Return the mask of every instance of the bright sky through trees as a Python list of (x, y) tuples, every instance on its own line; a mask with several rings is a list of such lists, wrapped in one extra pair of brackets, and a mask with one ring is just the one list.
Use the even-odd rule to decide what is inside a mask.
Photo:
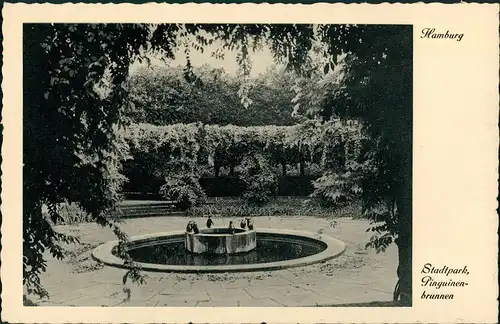
[[(161, 54), (149, 54), (151, 67), (158, 66), (185, 67), (187, 62), (187, 50), (192, 67), (199, 67), (207, 64), (215, 69), (219, 68), (223, 68), (226, 73), (236, 76), (241, 68), (237, 61), (238, 50), (229, 50), (223, 46), (223, 42), (213, 36), (201, 31), (201, 35), (211, 40), (212, 44), (203, 46), (203, 52), (194, 48), (193, 44), (197, 43), (194, 35), (190, 35), (183, 37), (178, 36), (176, 40), (177, 44), (174, 51), (175, 59), (168, 61), (164, 61)], [(259, 41), (258, 45), (254, 42), (250, 41), (249, 57), (251, 64), (250, 77), (256, 77), (266, 71), (270, 66), (274, 65), (282, 68), (283, 64), (276, 62), (273, 58), (271, 50), (267, 44)], [(327, 59), (320, 54), (325, 51), (325, 44), (318, 41), (313, 41), (313, 49), (309, 54), (312, 59), (322, 61)], [(141, 65), (145, 66), (147, 63), (134, 62), (131, 67), (130, 72), (134, 73)], [(339, 62), (345, 57), (345, 53), (337, 56), (337, 61)], [(223, 57), (220, 57), (221, 53)]]
[[(236, 75), (239, 67), (236, 59), (237, 53), (236, 51), (232, 51), (224, 50), (224, 59), (218, 58), (212, 55), (220, 47), (220, 42), (216, 41), (211, 45), (207, 46), (202, 53), (192, 48), (189, 45), (180, 47), (175, 51), (175, 59), (167, 62), (164, 62), (159, 55), (151, 56), (150, 55), (152, 67), (157, 66), (182, 66), (182, 67), (186, 66), (186, 56), (184, 52), (187, 46), (190, 48), (190, 57), (191, 63), (194, 67), (198, 67), (207, 64), (214, 68), (223, 68), (225, 72), (232, 75)], [(274, 63), (274, 61), (270, 49), (265, 45), (259, 50), (250, 52), (250, 58), (252, 62), (252, 68), (250, 74), (253, 78), (265, 72), (268, 67)], [(134, 73), (141, 65), (145, 67), (146, 63), (141, 64), (137, 62), (131, 66), (131, 73)]]

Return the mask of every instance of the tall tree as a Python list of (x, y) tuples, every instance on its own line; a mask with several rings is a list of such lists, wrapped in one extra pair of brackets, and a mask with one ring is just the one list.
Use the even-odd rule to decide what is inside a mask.
[[(123, 238), (119, 228), (107, 217), (119, 199), (119, 188), (123, 179), (119, 174), (122, 149), (116, 130), (120, 124), (122, 111), (127, 102), (127, 90), (124, 85), (131, 60), (139, 55), (146, 42), (149, 31), (144, 25), (105, 25), (29, 24), (24, 26), (23, 160), (24, 164), (23, 173), (23, 247), (24, 283), (28, 291), (42, 296), (46, 293), (39, 281), (39, 275), (47, 266), (42, 254), (47, 251), (57, 258), (64, 258), (64, 251), (59, 242), (72, 242), (73, 238), (54, 231), (51, 225), (60, 221), (59, 204), (65, 202), (78, 204), (87, 212), (92, 215), (97, 223), (111, 226)], [(43, 210), (44, 205), (48, 207), (47, 214)]]
[[(307, 78), (297, 84), (295, 103), (295, 112), (327, 119), (334, 117), (359, 119), (364, 122), (371, 139), (364, 142), (364, 159), (358, 163), (346, 165), (341, 173), (334, 171), (321, 178), (317, 184), (320, 192), (327, 190), (336, 192), (333, 196), (340, 200), (345, 199), (351, 195), (351, 191), (362, 191), (364, 216), (372, 221), (374, 225), (370, 230), (375, 233), (368, 245), (383, 250), (395, 240), (399, 252), (398, 283), (395, 290), (394, 299), (407, 303), (411, 302), (412, 211), (411, 207), (412, 177), (411, 167), (412, 155), (412, 30), (410, 26), (370, 25), (326, 25), (318, 27), (318, 34), (322, 44), (315, 50), (320, 57), (308, 62)], [(308, 82), (310, 78), (316, 79), (313, 86)]]
[(258, 76), (251, 78), (251, 87), (248, 95), (252, 100), (252, 104), (245, 109), (240, 100), (238, 93), (243, 81), (236, 76), (231, 75), (220, 69), (214, 69), (208, 66), (193, 67), (192, 70), (197, 82), (189, 82), (184, 75), (183, 67), (145, 66), (132, 73), (129, 82), (133, 104), (133, 109), (125, 113), (134, 122), (161, 125), (176, 123), (187, 123), (200, 122), (208, 124), (248, 126), (263, 125), (289, 125), (295, 122), (291, 115), (292, 108), (291, 100), (293, 96), (292, 88), (294, 75), (281, 69), (270, 69)]
[[(412, 140), (412, 26), (392, 26), (384, 25), (356, 26), (320, 26), (320, 33), (329, 53), (334, 56), (341, 53), (345, 54), (342, 88), (327, 82), (321, 113), (324, 117), (333, 116), (361, 119), (366, 126), (372, 138), (366, 145), (365, 162), (370, 161), (373, 166), (358, 179), (362, 186), (363, 194), (363, 215), (372, 220), (375, 225), (371, 230), (376, 233), (369, 244), (379, 249), (385, 249), (394, 239), (399, 251), (398, 283), (395, 290), (394, 299), (411, 304), (412, 287)], [(353, 175), (360, 172), (359, 166), (351, 166), (347, 174)], [(339, 42), (331, 41), (339, 38)]]

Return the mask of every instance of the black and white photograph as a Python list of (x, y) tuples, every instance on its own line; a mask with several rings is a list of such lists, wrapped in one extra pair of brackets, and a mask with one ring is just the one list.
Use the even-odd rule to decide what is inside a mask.
[(23, 246), (25, 305), (52, 306), (224, 306), (228, 307), (365, 306), (412, 306), (412, 203), (411, 199), (412, 115), (412, 25), (214, 24), (30, 24), (23, 25), (23, 162)]

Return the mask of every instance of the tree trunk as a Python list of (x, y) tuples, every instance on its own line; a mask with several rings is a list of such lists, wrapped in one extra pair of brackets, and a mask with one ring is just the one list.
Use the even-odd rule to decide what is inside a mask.
[(399, 264), (397, 271), (398, 277), (399, 278), (397, 290), (398, 290), (394, 297), (403, 304), (408, 306), (412, 306), (412, 192), (411, 169), (411, 163), (405, 163), (408, 176), (404, 177), (401, 190), (399, 191), (400, 196), (397, 200), (398, 218), (399, 229), (398, 232), (398, 237), (395, 242), (398, 248)]
[(282, 175), (285, 176), (287, 171), (287, 167), (286, 163), (282, 163)]
[(303, 176), (305, 175), (305, 165), (304, 161), (300, 161), (299, 167), (300, 171), (300, 175)]
[(412, 249), (411, 234), (402, 232), (399, 234), (398, 240), (397, 238), (396, 242), (398, 249), (399, 261), (399, 265), (397, 270), (398, 278), (399, 279), (397, 284), (395, 296), (395, 301), (398, 301), (405, 305), (410, 306), (412, 305)]
[(233, 176), (235, 172), (235, 170), (234, 165), (230, 165), (230, 168), (229, 175)]
[(219, 165), (215, 165), (214, 168), (215, 177), (219, 177), (220, 171), (220, 167)]

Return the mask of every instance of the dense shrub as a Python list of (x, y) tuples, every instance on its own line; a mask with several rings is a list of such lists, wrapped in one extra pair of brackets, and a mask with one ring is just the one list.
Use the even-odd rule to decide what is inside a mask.
[[(82, 223), (89, 222), (93, 220), (90, 214), (84, 211), (78, 204), (74, 203), (61, 203), (56, 206), (57, 213), (61, 216), (54, 223), (54, 225), (72, 225)], [(42, 207), (42, 213), (45, 217), (49, 218), (49, 209), (46, 205)]]
[(371, 159), (365, 157), (362, 161), (351, 160), (336, 172), (331, 171), (327, 171), (319, 178), (313, 182), (314, 191), (310, 196), (319, 201), (324, 207), (338, 207), (349, 203), (362, 197), (363, 191), (363, 179), (371, 179), (376, 169), (375, 165)]
[[(208, 197), (230, 197), (243, 196), (245, 189), (245, 183), (239, 176), (221, 176), (219, 177), (203, 177), (198, 181)], [(276, 195), (279, 196), (295, 196), (299, 197), (308, 196), (314, 191), (313, 181), (322, 175), (307, 175), (303, 176), (297, 175), (278, 176), (278, 185)]]
[[(153, 190), (154, 183), (164, 198), (178, 202), (178, 207), (185, 210), (197, 205), (205, 200), (206, 194), (203, 185), (208, 182), (199, 179), (211, 169), (217, 169), (225, 166), (238, 171), (240, 182), (232, 186), (227, 183), (214, 184), (218, 191), (223, 187), (227, 190), (222, 196), (242, 194), (250, 203), (260, 205), (265, 204), (269, 198), (278, 194), (291, 195), (306, 195), (310, 194), (324, 206), (337, 206), (350, 200), (359, 198), (361, 193), (359, 177), (352, 177), (352, 173), (363, 174), (353, 169), (360, 155), (361, 143), (364, 137), (360, 124), (353, 121), (342, 121), (334, 119), (326, 122), (310, 121), (291, 126), (270, 126), (246, 127), (193, 124), (177, 124), (166, 126), (158, 126), (147, 124), (131, 124), (123, 134), (133, 159), (125, 162), (125, 174), (130, 178), (140, 181), (135, 175), (136, 171), (144, 179), (151, 179), (148, 184), (141, 187)], [(293, 179), (279, 176), (283, 171), (283, 165), (306, 163), (317, 165), (317, 174), (322, 170), (329, 170), (309, 179), (299, 178)], [(234, 181), (236, 174), (230, 173)]]
[(339, 148), (343, 150), (347, 160), (356, 155), (358, 150), (358, 142), (363, 136), (360, 123), (352, 121), (347, 122), (334, 119), (326, 122), (314, 120), (291, 126), (274, 126), (276, 125), (248, 127), (208, 125), (196, 124), (176, 124), (165, 126), (157, 126), (149, 124), (132, 124), (125, 131), (124, 135), (131, 148), (133, 156), (141, 155), (145, 153), (154, 153), (162, 159), (176, 151), (188, 155), (195, 156), (200, 164), (225, 166), (230, 165), (236, 166), (240, 164), (244, 155), (250, 153), (262, 153), (268, 156), (271, 164), (297, 164), (301, 162), (315, 162), (321, 165), (327, 161), (332, 152), (337, 153)]
[(178, 208), (185, 210), (195, 205), (202, 203), (206, 197), (202, 187), (199, 184), (198, 179), (191, 174), (184, 174), (186, 175), (167, 177), (166, 179), (166, 183), (159, 189), (164, 198), (175, 201)]
[(167, 163), (164, 171), (165, 175), (165, 184), (160, 188), (160, 192), (165, 199), (175, 201), (178, 208), (185, 210), (193, 206), (204, 202), (206, 196), (204, 191), (199, 182), (200, 176), (196, 168), (196, 161), (191, 157), (185, 155), (181, 155), (177, 157), (170, 156), (171, 160)]
[(237, 176), (225, 176), (221, 177), (204, 177), (199, 180), (200, 184), (204, 189), (208, 197), (229, 197), (242, 196), (245, 190), (245, 183)]
[(245, 184), (245, 191), (243, 196), (252, 204), (262, 205), (268, 202), (270, 196), (276, 195), (278, 185), (277, 180), (277, 175), (278, 171), (270, 165), (268, 159), (262, 154), (256, 153), (258, 154), (252, 154), (246, 155), (240, 167), (240, 176)]
[(279, 177), (278, 190), (278, 194), (281, 196), (308, 196), (312, 193), (314, 189), (313, 185), (313, 181), (319, 177), (315, 175), (308, 175), (306, 176), (289, 176)]
[(317, 201), (308, 199), (304, 197), (271, 197), (266, 205), (260, 206), (253, 204), (249, 204), (244, 198), (219, 198), (210, 204), (206, 204), (193, 207), (187, 210), (187, 215), (193, 217), (202, 217), (210, 215), (216, 217), (231, 217), (260, 216), (293, 216), (330, 217), (339, 218), (343, 217), (356, 218), (361, 217), (361, 206), (357, 200), (338, 208), (326, 208), (321, 206)]

